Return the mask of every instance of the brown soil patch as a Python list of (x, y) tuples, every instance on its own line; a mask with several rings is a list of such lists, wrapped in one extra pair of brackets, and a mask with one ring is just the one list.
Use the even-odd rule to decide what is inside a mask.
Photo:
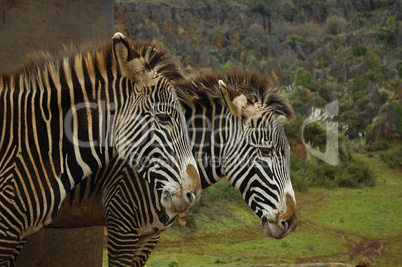
[(300, 258), (296, 259), (296, 263), (300, 264), (303, 263), (318, 262), (324, 259), (331, 258), (336, 258), (341, 257), (348, 256), (350, 260), (357, 260), (362, 256), (366, 257), (372, 261), (372, 256), (381, 256), (384, 248), (386, 245), (376, 240), (370, 240), (366, 238), (363, 238), (363, 241), (359, 243), (355, 243), (347, 239), (343, 233), (339, 233), (340, 237), (344, 239), (348, 242), (349, 251), (345, 253), (339, 253), (331, 255), (320, 256), (316, 257), (304, 258)]
[[(362, 256), (366, 257), (372, 261), (373, 261), (371, 257), (376, 256), (381, 256), (385, 246), (385, 244), (380, 242), (377, 240), (371, 240), (365, 237), (360, 237), (364, 240), (360, 243), (356, 243), (347, 238), (346, 233), (339, 231), (331, 229), (326, 230), (331, 231), (338, 233), (340, 237), (348, 242), (349, 251), (345, 253), (339, 253), (331, 255), (327, 255), (315, 257), (305, 258), (300, 258), (296, 259), (296, 263), (301, 264), (303, 263), (318, 262), (324, 259), (331, 258), (336, 258), (341, 257), (348, 256), (350, 260), (357, 260)], [(298, 206), (299, 213), (302, 207), (309, 205), (314, 204), (326, 198), (328, 196), (323, 196), (317, 200), (303, 203)], [(307, 221), (304, 223), (312, 223)]]

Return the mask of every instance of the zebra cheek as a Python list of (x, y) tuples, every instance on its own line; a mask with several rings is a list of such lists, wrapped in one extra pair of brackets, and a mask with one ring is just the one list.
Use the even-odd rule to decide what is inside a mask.
[(188, 164), (187, 167), (187, 171), (188, 177), (190, 180), (192, 184), (192, 190), (195, 194), (197, 198), (198, 198), (201, 193), (202, 188), (201, 187), (201, 180), (198, 172), (195, 166), (191, 164)]

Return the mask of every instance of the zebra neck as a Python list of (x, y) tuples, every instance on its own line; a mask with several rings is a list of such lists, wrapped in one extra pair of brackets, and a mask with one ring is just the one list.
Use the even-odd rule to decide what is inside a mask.
[(198, 166), (201, 180), (202, 188), (206, 188), (215, 183), (225, 176), (224, 169), (224, 157), (226, 148), (232, 137), (230, 126), (233, 122), (233, 117), (229, 113), (227, 109), (212, 102), (210, 106), (196, 105), (194, 107), (185, 111), (187, 120), (187, 124), (189, 128), (189, 135), (191, 142), (192, 150)]
[[(0, 77), (0, 117), (8, 119), (0, 121), (1, 136), (0, 151), (2, 155), (15, 156), (14, 158), (28, 169), (36, 169), (34, 175), (62, 181), (63, 185), (66, 190), (70, 189), (78, 182), (99, 168), (115, 156), (116, 152), (112, 147), (113, 115), (117, 94), (106, 85), (112, 81), (107, 81), (108, 75), (97, 75), (93, 81), (67, 62), (63, 62), (60, 66), (50, 65), (29, 73), (23, 73), (13, 76)], [(38, 169), (34, 166), (43, 166)]]

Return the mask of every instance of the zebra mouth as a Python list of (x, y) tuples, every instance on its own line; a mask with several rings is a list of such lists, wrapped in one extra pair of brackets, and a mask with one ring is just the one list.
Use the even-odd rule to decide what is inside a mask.
[(162, 190), (161, 198), (161, 202), (162, 206), (166, 209), (167, 212), (175, 214), (180, 213), (186, 212), (195, 203), (196, 199), (196, 198), (195, 194), (191, 192), (187, 192), (182, 194), (178, 194), (167, 189)]
[(261, 218), (261, 229), (264, 233), (273, 238), (277, 239), (281, 239), (285, 237), (291, 233), (295, 230), (299, 222), (290, 220), (286, 221), (282, 220), (271, 220), (266, 216), (265, 216)]

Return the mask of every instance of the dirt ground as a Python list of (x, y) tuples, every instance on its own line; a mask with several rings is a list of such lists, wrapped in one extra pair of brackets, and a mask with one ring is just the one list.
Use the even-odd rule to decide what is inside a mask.
[[(350, 260), (356, 260), (356, 266), (368, 266), (374, 262), (373, 256), (381, 256), (386, 244), (382, 243), (377, 240), (372, 240), (365, 237), (361, 236), (362, 242), (356, 243), (350, 240), (344, 232), (340, 231), (335, 231), (332, 229), (327, 229), (328, 231), (332, 231), (339, 235), (340, 237), (348, 242), (349, 251), (345, 253), (340, 253), (331, 255), (327, 255), (318, 257), (300, 258), (296, 259), (296, 263), (299, 264), (314, 262), (318, 262), (327, 258), (334, 258), (348, 256)], [(298, 205), (299, 214), (301, 209), (305, 206), (309, 205), (314, 204), (326, 198), (328, 196), (323, 196), (319, 199), (314, 201), (302, 203), (303, 204)], [(362, 256), (360, 255), (365, 255), (365, 258), (356, 258)], [(307, 223), (312, 224), (308, 220), (303, 223)]]

